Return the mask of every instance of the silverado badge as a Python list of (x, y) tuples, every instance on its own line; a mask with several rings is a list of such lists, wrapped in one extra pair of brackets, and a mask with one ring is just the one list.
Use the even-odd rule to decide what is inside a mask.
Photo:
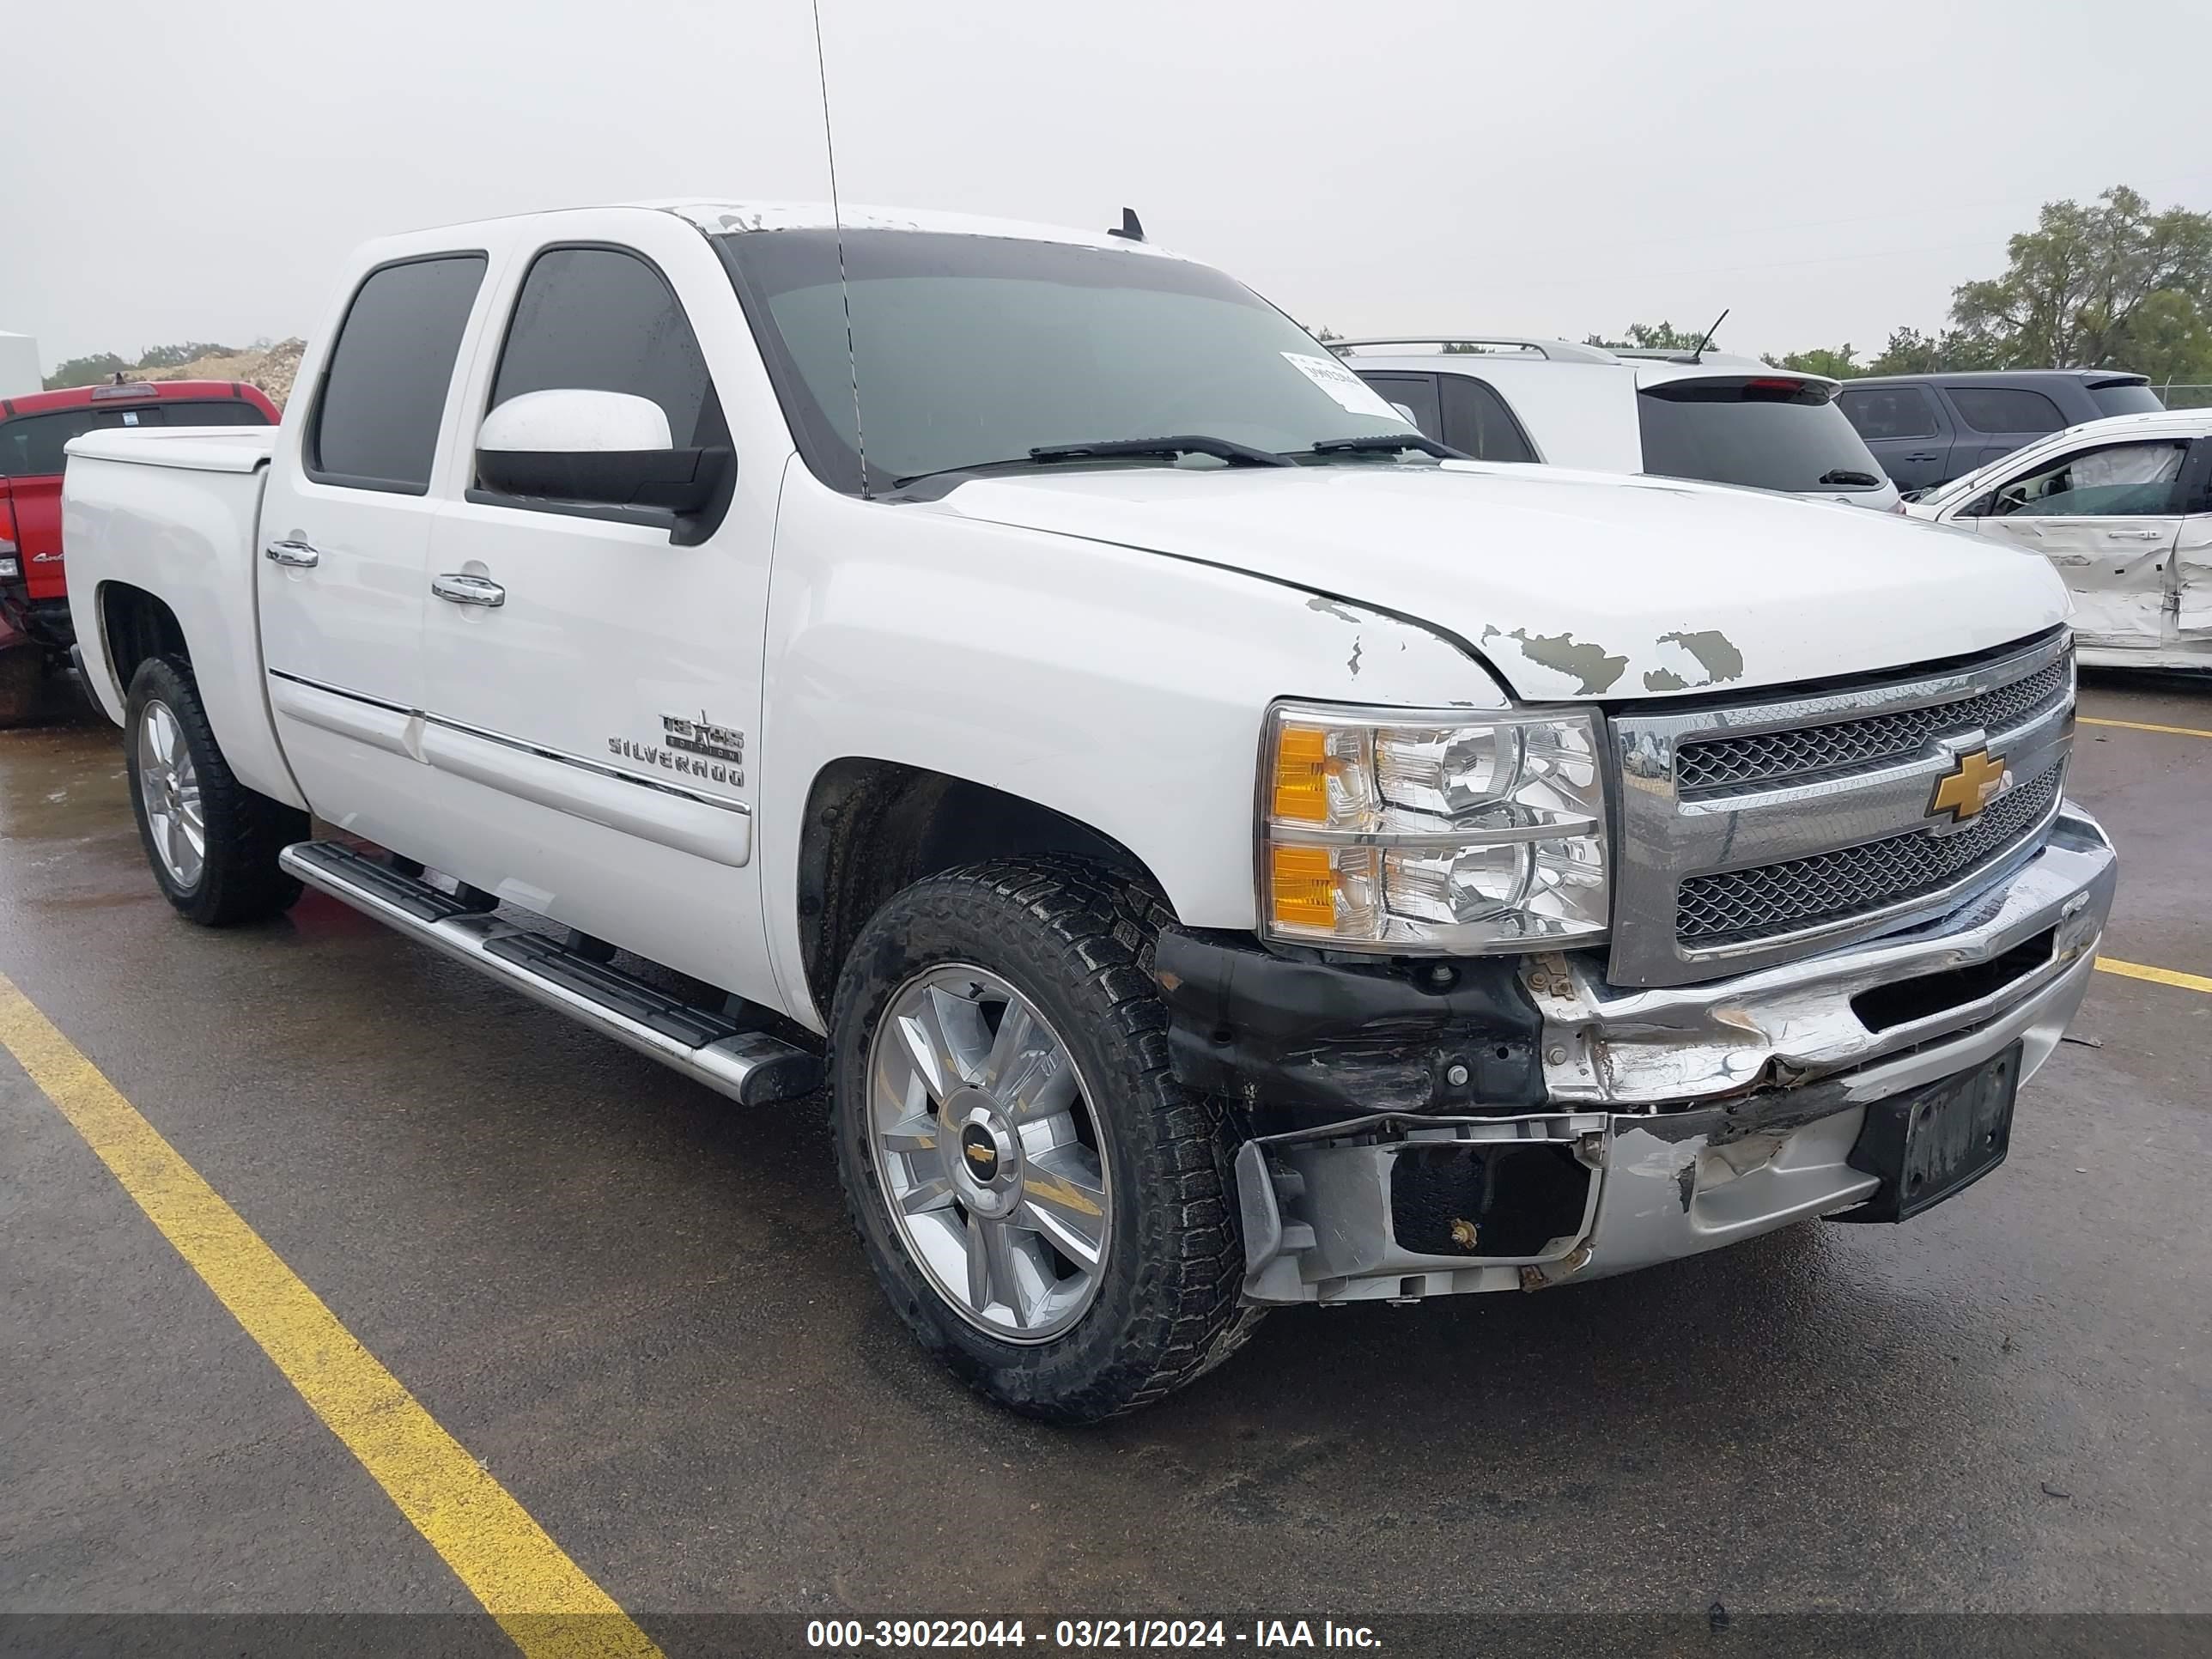
[(1928, 811), (1930, 817), (1948, 811), (1954, 823), (1973, 818), (2002, 792), (2008, 775), (2005, 761), (1984, 749), (1958, 756), (1953, 769), (1938, 780)]

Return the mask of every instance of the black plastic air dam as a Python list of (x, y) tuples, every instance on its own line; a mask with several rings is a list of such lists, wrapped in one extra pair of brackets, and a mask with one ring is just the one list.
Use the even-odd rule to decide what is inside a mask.
[[(1470, 1115), (1523, 1111), (1544, 1105), (1540, 1014), (1518, 980), (1511, 957), (1345, 963), (1279, 958), (1243, 934), (1201, 934), (1170, 927), (1158, 937), (1153, 971), (1170, 1013), (1170, 1042), (1176, 1075), (1188, 1087), (1238, 1099), (1252, 1115), (1255, 1133), (1278, 1133), (1384, 1111)], [(1464, 1082), (1453, 1082), (1455, 1067), (1464, 1067)]]

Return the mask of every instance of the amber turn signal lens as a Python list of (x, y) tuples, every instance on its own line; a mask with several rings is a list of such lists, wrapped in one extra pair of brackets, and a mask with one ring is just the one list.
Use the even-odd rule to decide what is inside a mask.
[(1328, 732), (1321, 727), (1284, 723), (1277, 729), (1273, 814), (1279, 820), (1323, 823), (1328, 817)]
[(1329, 850), (1327, 847), (1278, 845), (1270, 848), (1272, 914), (1275, 922), (1329, 929), (1335, 924), (1335, 881)]

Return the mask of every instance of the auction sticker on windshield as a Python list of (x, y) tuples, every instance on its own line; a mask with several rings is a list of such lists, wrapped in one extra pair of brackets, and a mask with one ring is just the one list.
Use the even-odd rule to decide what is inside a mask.
[(1334, 360), (1288, 351), (1280, 354), (1286, 361), (1347, 410), (1403, 424), (1403, 418), (1389, 404), (1345, 365)]

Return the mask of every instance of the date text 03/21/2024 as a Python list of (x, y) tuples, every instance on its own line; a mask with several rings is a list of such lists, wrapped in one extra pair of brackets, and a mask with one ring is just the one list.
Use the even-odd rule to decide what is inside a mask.
[(1179, 1650), (1241, 1646), (1257, 1650), (1305, 1649), (1374, 1649), (1382, 1645), (1371, 1627), (1322, 1620), (1256, 1619), (1247, 1627), (1232, 1626), (1222, 1620), (1057, 1620), (1048, 1626), (1018, 1620), (829, 1620), (808, 1622), (807, 1646), (833, 1651), (915, 1649), (957, 1650), (1037, 1645), (1066, 1650)]

